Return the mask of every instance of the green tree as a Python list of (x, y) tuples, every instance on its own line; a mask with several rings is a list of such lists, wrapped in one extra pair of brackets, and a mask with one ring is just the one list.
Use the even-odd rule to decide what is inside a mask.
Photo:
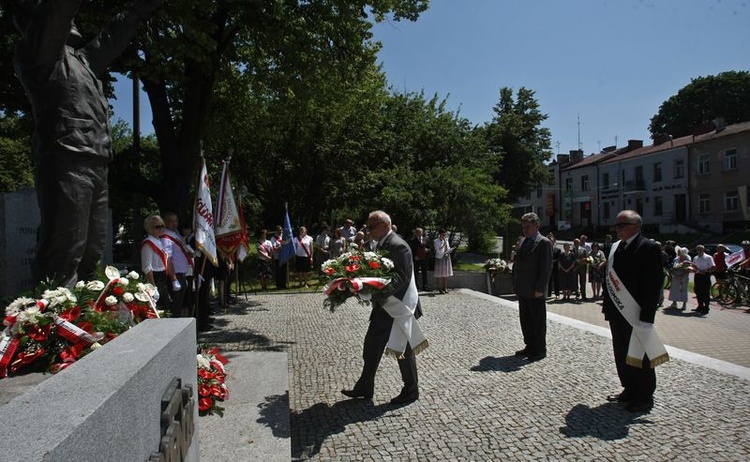
[(660, 135), (670, 135), (675, 138), (692, 134), (695, 128), (720, 117), (728, 124), (750, 121), (750, 71), (726, 71), (713, 76), (692, 78), (690, 83), (681, 89), (661, 105), (656, 115), (651, 118), (649, 129), (653, 140)]
[(533, 90), (521, 87), (514, 97), (512, 88), (504, 87), (500, 91), (499, 101), (494, 107), (495, 116), (492, 121), (480, 129), (486, 139), (490, 151), (495, 153), (499, 168), (495, 180), (508, 190), (508, 200), (513, 201), (528, 194), (535, 187), (548, 181), (549, 172), (544, 163), (552, 157), (550, 141), (551, 137), (549, 129), (540, 126), (547, 119), (547, 115), (541, 112)]
[(24, 128), (24, 121), (15, 115), (5, 116), (0, 111), (0, 192), (12, 192), (27, 187), (33, 187), (33, 175), (30, 157), (30, 142), (28, 133)]

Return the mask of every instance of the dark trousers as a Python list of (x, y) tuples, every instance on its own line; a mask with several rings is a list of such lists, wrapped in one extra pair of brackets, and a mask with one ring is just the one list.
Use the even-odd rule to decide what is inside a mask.
[(422, 283), (421, 287), (417, 287), (421, 290), (426, 290), (428, 287), (427, 279), (428, 275), (428, 259), (422, 259), (418, 260), (414, 260), (415, 284), (416, 282), (418, 285), (420, 272), (421, 276)]
[(548, 295), (552, 295), (553, 292), (558, 297), (560, 293), (559, 274), (559, 268), (557, 264), (553, 264), (551, 276), (548, 285)]
[(275, 284), (277, 289), (287, 289), (287, 270), (288, 262), (280, 266), (278, 264), (278, 260), (273, 260), (274, 273), (275, 277)]
[[(37, 282), (48, 278), (60, 285), (72, 288), (77, 279), (88, 280), (93, 278), (105, 247), (108, 212), (108, 158), (67, 153), (47, 155), (38, 160), (35, 173), (36, 189), (41, 221), (38, 231), (38, 241), (34, 266), (34, 277)], [(165, 291), (162, 296), (168, 298)]]
[(655, 370), (651, 368), (647, 356), (641, 369), (626, 364), (626, 360), (628, 348), (632, 331), (632, 327), (619, 313), (611, 314), (609, 322), (612, 335), (612, 340), (614, 356), (618, 375), (621, 384), (624, 389), (623, 394), (632, 400), (652, 401), (654, 392), (656, 387), (656, 381)]
[(698, 305), (699, 309), (709, 309), (710, 293), (711, 281), (709, 273), (696, 273), (694, 276), (694, 291), (698, 301)]
[(154, 279), (154, 283), (159, 293), (159, 297), (156, 303), (158, 309), (163, 310), (171, 309), (171, 304), (169, 287), (169, 282), (166, 271), (153, 271), (152, 274)]
[(187, 285), (187, 281), (184, 273), (176, 273), (177, 281), (181, 284), (181, 289), (177, 291), (172, 290), (172, 286), (170, 281), (169, 290), (171, 301), (170, 309), (172, 313), (172, 317), (181, 317), (185, 295), (188, 289)]
[[(374, 390), (375, 375), (390, 335), (393, 319), (380, 306), (375, 306), (372, 311), (369, 326), (364, 341), (363, 354), (364, 364), (362, 373), (354, 388), (355, 390), (364, 394), (372, 394)], [(418, 376), (415, 355), (408, 343), (403, 359), (399, 359), (398, 363), (404, 385), (402, 392), (410, 392), (418, 390)]]
[(538, 298), (518, 297), (520, 323), (525, 346), (534, 353), (546, 353), (546, 303), (544, 297)]

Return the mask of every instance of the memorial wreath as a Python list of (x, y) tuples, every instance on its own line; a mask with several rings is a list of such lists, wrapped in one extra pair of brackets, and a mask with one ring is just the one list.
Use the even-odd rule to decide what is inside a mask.
[(391, 260), (376, 252), (354, 250), (343, 254), (337, 258), (325, 261), (321, 266), (324, 282), (323, 291), (327, 297), (323, 304), (333, 311), (351, 297), (356, 297), (361, 304), (369, 304), (373, 292), (384, 290), (390, 283), (394, 272), (394, 265)]

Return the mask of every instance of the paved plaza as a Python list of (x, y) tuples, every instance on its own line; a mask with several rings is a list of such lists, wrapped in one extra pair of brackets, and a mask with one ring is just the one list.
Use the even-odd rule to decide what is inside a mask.
[[(750, 461), (750, 374), (747, 365), (750, 331), (750, 315), (741, 310), (713, 310), (706, 319), (660, 311), (655, 323), (674, 359), (657, 369), (656, 405), (650, 414), (631, 414), (618, 404), (606, 402), (605, 396), (620, 391), (609, 340), (597, 303), (549, 303), (548, 358), (531, 364), (512, 355), (522, 345), (516, 303), (467, 290), (455, 290), (446, 295), (425, 294), (421, 297), (425, 315), (419, 322), (431, 346), (418, 356), (421, 397), (417, 402), (400, 408), (388, 403), (400, 390), (400, 378), (394, 358), (384, 358), (379, 369), (373, 401), (346, 399), (339, 390), (353, 386), (362, 367), (361, 352), (370, 309), (350, 300), (333, 314), (325, 310), (321, 293), (273, 293), (244, 295), (226, 314), (215, 315), (215, 329), (200, 335), (203, 341), (220, 345), (231, 359), (233, 351), (285, 352), (288, 356), (291, 460), (380, 461), (503, 461), (507, 460)], [(200, 425), (221, 425), (221, 419), (202, 420)]]

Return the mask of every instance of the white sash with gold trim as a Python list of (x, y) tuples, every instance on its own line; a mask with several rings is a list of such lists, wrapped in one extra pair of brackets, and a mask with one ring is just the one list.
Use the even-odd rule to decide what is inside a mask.
[(617, 241), (612, 246), (609, 257), (609, 263), (607, 267), (606, 282), (608, 292), (615, 306), (626, 320), (633, 327), (626, 359), (626, 363), (631, 366), (642, 368), (644, 355), (648, 356), (651, 369), (668, 361), (669, 357), (664, 345), (651, 324), (640, 321), (640, 307), (619, 277), (614, 269), (614, 260), (616, 256), (616, 251), (622, 241)]
[(418, 299), (418, 293), (413, 275), (412, 274), (411, 281), (403, 300), (400, 300), (394, 296), (389, 296), (383, 304), (383, 309), (394, 319), (386, 349), (386, 354), (392, 355), (402, 359), (408, 342), (412, 349), (415, 355), (427, 348), (428, 343), (421, 330), (415, 317), (415, 312)]

